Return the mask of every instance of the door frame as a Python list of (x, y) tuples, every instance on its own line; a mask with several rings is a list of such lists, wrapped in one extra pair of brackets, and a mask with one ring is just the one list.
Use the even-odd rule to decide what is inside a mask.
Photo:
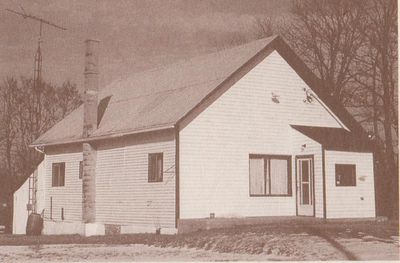
[(307, 155), (296, 155), (295, 158), (295, 180), (296, 200), (296, 216), (299, 216), (298, 211), (299, 202), (298, 197), (299, 199), (298, 190), (298, 167), (297, 167), (299, 158), (300, 159), (311, 159), (312, 165), (312, 193), (313, 211), (313, 215), (309, 217), (315, 217), (315, 211), (316, 207), (315, 200), (315, 169), (314, 156), (313, 154), (309, 154)]

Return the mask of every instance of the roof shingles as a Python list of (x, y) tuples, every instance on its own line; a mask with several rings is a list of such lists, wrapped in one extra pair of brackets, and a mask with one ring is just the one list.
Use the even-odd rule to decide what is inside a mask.
[[(348, 149), (369, 150), (369, 146), (363, 147), (367, 141), (365, 132), (361, 127), (339, 102), (324, 91), (321, 82), (295, 54), (285, 42), (279, 36), (272, 36), (218, 52), (197, 57), (182, 61), (175, 64), (138, 73), (124, 80), (117, 80), (99, 92), (99, 101), (106, 97), (111, 96), (98, 127), (89, 138), (82, 138), (83, 116), (83, 106), (79, 107), (31, 144), (35, 146), (53, 145), (99, 139), (161, 129), (171, 128), (197, 106), (223, 83), (231, 77), (236, 75), (247, 63), (260, 54), (271, 49), (276, 49), (303, 79), (344, 123), (353, 132), (348, 132), (341, 129), (335, 129), (298, 126), (291, 126), (327, 147), (334, 149)], [(321, 134), (331, 134), (327, 138), (319, 136)], [(335, 144), (335, 141), (341, 141), (341, 145)], [(331, 138), (335, 138), (332, 142)]]
[[(272, 42), (277, 36), (273, 36), (221, 51), (196, 57), (163, 67), (137, 73), (126, 79), (115, 81), (99, 92), (99, 100), (111, 95), (111, 99), (98, 127), (90, 137), (95, 138), (101, 138), (114, 135), (139, 132), (151, 129), (171, 127), (220, 84), (250, 59)], [(82, 140), (83, 112), (83, 107), (81, 106), (74, 111), (33, 142), (32, 145), (42, 145), (59, 144)]]

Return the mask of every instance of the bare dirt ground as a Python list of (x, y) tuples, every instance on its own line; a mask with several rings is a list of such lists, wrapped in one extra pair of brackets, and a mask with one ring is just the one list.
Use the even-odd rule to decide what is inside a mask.
[(92, 237), (86, 238), (78, 236), (43, 236), (37, 237), (15, 236), (0, 236), (0, 262), (16, 262), (27, 261), (31, 262), (80, 261), (223, 261), (311, 260), (399, 260), (399, 240), (398, 223), (357, 222), (359, 223), (332, 223), (326, 224), (285, 226), (273, 225), (244, 226), (226, 229), (204, 231), (188, 234), (169, 236), (150, 234), (144, 234)]
[(0, 248), (8, 251), (2, 255), (2, 262), (21, 262), (25, 261), (34, 262), (46, 262), (69, 261), (77, 262), (82, 261), (89, 261), (93, 262), (100, 261), (167, 261), (236, 261), (259, 260), (285, 260), (288, 258), (276, 256), (269, 256), (245, 254), (229, 253), (220, 253), (201, 249), (185, 248), (163, 248), (138, 244), (130, 245), (97, 245), (51, 245), (23, 247), (6, 247)]

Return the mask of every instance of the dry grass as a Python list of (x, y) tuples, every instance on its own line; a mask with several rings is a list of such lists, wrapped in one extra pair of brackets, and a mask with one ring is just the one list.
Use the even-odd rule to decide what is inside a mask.
[[(187, 234), (173, 235), (139, 234), (119, 235), (84, 237), (77, 235), (43, 236), (22, 236), (0, 235), (0, 245), (78, 244), (104, 244), (109, 245), (132, 244), (141, 244), (158, 247), (194, 248), (227, 253), (256, 254), (269, 254), (292, 257), (300, 259), (318, 259), (323, 260), (330, 259), (335, 254), (342, 254), (342, 259), (357, 259), (352, 254), (335, 241), (336, 238), (361, 238), (365, 235), (390, 240), (391, 236), (399, 236), (398, 222), (331, 222), (311, 225), (298, 224), (290, 225), (281, 225), (275, 224), (248, 226), (237, 226), (233, 228), (217, 229)], [(322, 246), (325, 251), (320, 251)]]

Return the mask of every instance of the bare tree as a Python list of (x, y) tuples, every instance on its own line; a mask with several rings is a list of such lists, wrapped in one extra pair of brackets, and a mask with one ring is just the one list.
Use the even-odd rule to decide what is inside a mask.
[[(12, 208), (12, 194), (24, 179), (31, 174), (42, 157), (39, 153), (29, 147), (30, 143), (80, 104), (80, 95), (75, 85), (69, 82), (65, 82), (61, 87), (54, 86), (47, 83), (40, 83), (34, 91), (33, 86), (33, 80), (22, 78), (18, 82), (16, 78), (8, 77), (0, 85), (0, 191), (2, 198), (7, 198), (8, 207)], [(7, 215), (6, 231), (11, 231), (11, 222), (12, 214), (10, 208)]]
[(281, 32), (290, 44), (312, 70), (322, 79), (326, 89), (346, 105), (348, 101), (350, 89), (346, 89), (353, 81), (354, 76), (358, 73), (353, 70), (353, 66), (359, 52), (365, 45), (365, 36), (358, 32), (357, 25), (362, 24), (365, 18), (363, 14), (362, 6), (364, 1), (354, 0), (355, 1), (339, 0), (295, 0), (292, 9), (293, 16), (286, 27)]
[(5, 161), (3, 169), (3, 174), (14, 174), (14, 167), (12, 162), (13, 148), (14, 143), (16, 139), (17, 134), (16, 127), (16, 121), (14, 117), (17, 114), (18, 108), (16, 100), (16, 93), (17, 81), (13, 78), (6, 78), (0, 90), (1, 106), (1, 110), (2, 114), (0, 116), (1, 123), (0, 143), (3, 149), (4, 154), (3, 156)]
[[(376, 149), (378, 164), (378, 174), (382, 174), (379, 184), (383, 183), (379, 194), (385, 195), (381, 204), (395, 204), (398, 199), (398, 153), (394, 150), (398, 148), (398, 120), (397, 65), (397, 2), (393, 0), (370, 0), (366, 1), (356, 0), (352, 1), (342, 0), (293, 0), (292, 15), (287, 17), (279, 26), (278, 30), (305, 62), (316, 74), (321, 79), (327, 91), (341, 101), (363, 127), (369, 131), (373, 130), (373, 137), (377, 145)], [(385, 208), (385, 213), (392, 212), (397, 215), (398, 205)], [(261, 20), (257, 28), (262, 35), (263, 28), (268, 28), (269, 22), (265, 26)]]
[(368, 19), (365, 25), (360, 31), (364, 34), (368, 41), (368, 45), (373, 55), (371, 62), (373, 66), (373, 75), (371, 76), (374, 86), (372, 92), (373, 96), (375, 120), (374, 126), (376, 130), (376, 136), (379, 137), (379, 130), (378, 126), (381, 122), (384, 134), (383, 141), (384, 157), (383, 159), (385, 170), (386, 181), (384, 189), (388, 192), (386, 200), (384, 202), (393, 206), (387, 208), (395, 215), (398, 215), (398, 156), (393, 149), (397, 149), (398, 143), (395, 138), (398, 136), (398, 105), (397, 82), (398, 84), (397, 67), (398, 57), (397, 52), (398, 48), (397, 19), (397, 1), (393, 0), (375, 0), (365, 6), (365, 14)]

